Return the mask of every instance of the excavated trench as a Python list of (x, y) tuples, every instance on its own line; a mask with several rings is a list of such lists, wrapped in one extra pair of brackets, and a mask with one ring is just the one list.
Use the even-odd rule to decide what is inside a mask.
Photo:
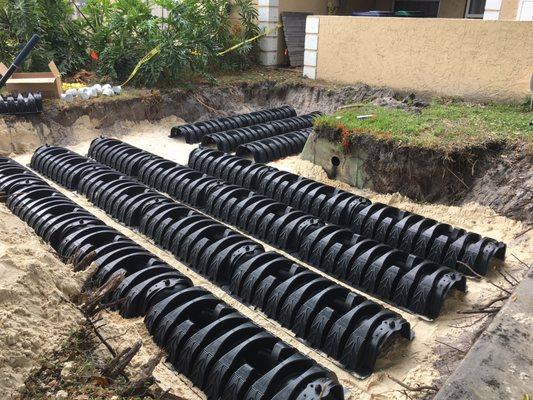
[[(497, 142), (463, 148), (452, 152), (398, 145), (386, 140), (364, 135), (354, 137), (347, 155), (339, 150), (340, 133), (330, 131), (320, 131), (312, 137), (304, 154), (306, 159), (320, 163), (329, 173), (347, 168), (344, 175), (358, 178), (349, 180), (349, 183), (381, 193), (399, 193), (417, 201), (425, 201), (450, 205), (458, 205), (473, 201), (491, 208), (500, 214), (531, 224), (533, 220), (533, 187), (532, 155), (518, 145)], [(88, 104), (47, 104), (45, 114), (29, 117), (6, 117), (0, 123), (0, 154), (21, 153), (30, 151), (40, 144), (70, 144), (89, 139), (88, 135), (83, 136), (73, 128), (81, 120), (98, 121), (93, 125), (96, 130), (106, 129), (124, 121), (156, 121), (177, 115), (186, 121), (192, 121), (291, 104), (300, 115), (316, 111), (331, 112), (344, 105), (394, 96), (392, 89), (374, 88), (361, 84), (348, 87), (321, 87), (302, 84), (286, 84), (267, 81), (253, 84), (239, 84), (229, 87), (205, 86), (194, 91), (140, 92), (120, 98), (100, 101)], [(354, 157), (359, 167), (357, 172), (344, 161)], [(213, 138), (206, 138), (206, 145), (213, 144)], [(333, 165), (335, 161), (341, 165), (337, 168)], [(316, 144), (318, 138), (323, 142)]]
[[(515, 149), (495, 146), (490, 154), (481, 149), (471, 149), (446, 166), (456, 179), (444, 178), (441, 191), (429, 183), (437, 169), (414, 176), (412, 171), (423, 168), (420, 154), (446, 163), (449, 156), (425, 153), (419, 149), (400, 149), (371, 139), (357, 144), (371, 149), (366, 171), (376, 192), (356, 189), (328, 178), (322, 168), (292, 156), (269, 165), (317, 181), (314, 202), (284, 201), (298, 195), (269, 191), (273, 184), (298, 187), (289, 173), (285, 184), (247, 170), (231, 172), (217, 167), (218, 160), (194, 152), (187, 169), (190, 154), (196, 147), (169, 138), (170, 128), (184, 122), (290, 104), (301, 114), (318, 110), (328, 112), (348, 103), (392, 95), (389, 90), (366, 87), (329, 88), (267, 83), (229, 87), (206, 87), (201, 90), (150, 93), (80, 105), (50, 104), (46, 115), (23, 119), (6, 118), (0, 127), (0, 154), (14, 156), (21, 164), (28, 164), (35, 148), (45, 143), (69, 148), (44, 147), (32, 158), (31, 167), (39, 176), (14, 163), (10, 168), (22, 177), (14, 184), (36, 198), (49, 198), (40, 207), (53, 207), (55, 218), (40, 222), (39, 210), (28, 211), (37, 204), (8, 196), (8, 208), (28, 222), (61, 256), (82, 264), (91, 252), (76, 235), (60, 245), (48, 231), (51, 222), (66, 221), (66, 214), (87, 223), (86, 233), (101, 235), (102, 256), (129, 249), (136, 255), (130, 260), (148, 267), (136, 273), (121, 259), (100, 260), (99, 280), (106, 281), (113, 272), (126, 267), (127, 277), (119, 290), (128, 299), (119, 314), (130, 319), (147, 312), (138, 296), (155, 301), (168, 290), (191, 293), (174, 299), (185, 324), (166, 326), (162, 315), (148, 316), (145, 329), (170, 354), (168, 366), (180, 372), (188, 384), (172, 386), (172, 374), (166, 374), (165, 386), (186, 398), (200, 398), (197, 390), (187, 394), (190, 381), (208, 393), (238, 396), (248, 390), (247, 379), (268, 372), (263, 365), (278, 372), (276, 384), (297, 390), (291, 378), (280, 373), (288, 368), (308, 384), (311, 396), (316, 385), (327, 398), (340, 398), (344, 386), (346, 398), (405, 398), (402, 388), (389, 375), (409, 385), (441, 386), (491, 319), (474, 320), (462, 314), (501, 295), (495, 286), (507, 283), (495, 270), (500, 269), (520, 279), (524, 272), (524, 264), (508, 257), (505, 262), (475, 264), (481, 253), (502, 257), (499, 241), (508, 244), (507, 252), (528, 263), (531, 234), (520, 220), (529, 222), (523, 200), (513, 200), (529, 183), (525, 157), (520, 158), (517, 176), (497, 160), (517, 157)], [(354, 274), (335, 270), (334, 264), (357, 269), (357, 265), (337, 254), (357, 254), (358, 233), (368, 234), (366, 225), (332, 230), (328, 222), (336, 223), (336, 210), (324, 207), (327, 197), (339, 190), (354, 204), (364, 199), (389, 205), (371, 210), (370, 219), (395, 218), (402, 209), (496, 239), (472, 242), (450, 259), (469, 264), (491, 280), (469, 280), (466, 295), (462, 266), (443, 256), (435, 260), (448, 267), (407, 258), (381, 243), (378, 228), (372, 241), (362, 240), (376, 273), (367, 275), (373, 280), (356, 281)], [(208, 325), (221, 318), (238, 333), (225, 341), (227, 354), (249, 363), (227, 367), (242, 372), (243, 382), (229, 382), (230, 372), (216, 374), (192, 369), (190, 357), (198, 357), (198, 343), (218, 348), (213, 341), (180, 343), (180, 335), (206, 331)], [(392, 276), (413, 283), (409, 276), (392, 265), (421, 263), (418, 286), (387, 292), (387, 281)], [(292, 300), (279, 289), (284, 307), (267, 305), (268, 286), (291, 281)], [(488, 189), (513, 178), (515, 195), (506, 203)], [(352, 316), (351, 328), (364, 338), (383, 336), (375, 343), (340, 334), (345, 323), (331, 314)], [(481, 165), (497, 166), (483, 173), (471, 166), (472, 178), (465, 177), (473, 153)], [(164, 184), (170, 172), (189, 176), (179, 188)], [(117, 141), (91, 141), (101, 135), (116, 137), (141, 149), (129, 148)], [(150, 296), (138, 284), (162, 280)], [(143, 208), (124, 215), (125, 204), (133, 205), (143, 197)], [(136, 160), (132, 165), (120, 160), (119, 147)], [(432, 251), (413, 247), (407, 250), (429, 259)], [(403, 196), (441, 204), (416, 204)], [(176, 351), (183, 346), (190, 348), (188, 359)], [(270, 213), (267, 221), (257, 213), (261, 207)], [(77, 204), (97, 217), (79, 214)], [(273, 201), (254, 195), (250, 190), (272, 197)], [(419, 399), (429, 393), (419, 392), (408, 395)], [(179, 204), (148, 187), (175, 198)], [(307, 297), (319, 289), (321, 297)], [(327, 374), (328, 369), (336, 374), (338, 381)], [(321, 337), (328, 330), (332, 337)]]

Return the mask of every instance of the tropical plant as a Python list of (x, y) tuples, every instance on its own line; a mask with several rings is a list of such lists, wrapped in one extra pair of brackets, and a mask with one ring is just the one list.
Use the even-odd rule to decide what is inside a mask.
[[(138, 61), (155, 49), (155, 56), (141, 66), (135, 77), (135, 83), (151, 86), (157, 85), (161, 86), (187, 80), (194, 74), (207, 75), (215, 69), (241, 67), (247, 63), (252, 49), (251, 45), (238, 46), (235, 50), (222, 55), (220, 53), (258, 34), (258, 29), (256, 24), (257, 12), (251, 0), (237, 0), (235, 4), (227, 0), (156, 0), (152, 3), (141, 0), (90, 0), (82, 11), (94, 30), (90, 40), (90, 46), (98, 53), (97, 71), (99, 75), (105, 75), (115, 79), (123, 80), (131, 73)], [(237, 15), (237, 21), (232, 19), (232, 15)], [(158, 13), (152, 13), (154, 6)]]
[[(25, 42), (35, 33), (41, 35), (41, 41), (28, 59), (26, 69), (43, 70), (50, 59), (54, 59), (61, 71), (66, 74), (71, 73), (84, 66), (93, 67), (100, 77), (107, 77), (114, 81), (123, 81), (135, 70), (134, 83), (147, 86), (163, 86), (189, 80), (194, 75), (208, 76), (217, 69), (234, 69), (246, 67), (252, 58), (253, 40), (260, 33), (257, 24), (257, 10), (252, 0), (87, 0), (78, 18), (74, 18), (73, 0), (0, 0), (0, 59), (10, 62)], [(89, 54), (94, 62), (89, 65)], [(146, 61), (136, 68), (140, 60)]]
[(9, 63), (14, 59), (21, 48), (30, 38), (35, 33), (41, 36), (40, 42), (28, 58), (25, 65), (25, 70), (44, 70), (50, 60), (54, 60), (63, 74), (68, 74), (74, 72), (85, 65), (88, 60), (86, 49), (86, 40), (84, 24), (79, 20), (72, 18), (74, 10), (68, 0), (0, 0), (0, 60)]

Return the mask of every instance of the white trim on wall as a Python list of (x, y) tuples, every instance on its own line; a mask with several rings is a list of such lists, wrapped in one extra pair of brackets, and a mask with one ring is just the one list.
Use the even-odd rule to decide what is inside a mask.
[(277, 47), (278, 39), (278, 29), (276, 29), (279, 22), (279, 0), (258, 0), (258, 24), (259, 28), (270, 32), (269, 34), (259, 40), (259, 46), (260, 50), (259, 55), (259, 63), (265, 66), (276, 66), (278, 63), (278, 51)]
[(316, 79), (317, 60), (318, 54), (319, 26), (320, 20), (317, 16), (308, 16), (306, 22), (305, 50), (304, 55), (304, 60), (303, 75), (311, 79)]
[(521, 0), (517, 13), (517, 20), (524, 21), (533, 21), (533, 0)]
[(502, 4), (502, 0), (486, 0), (484, 13), (483, 15), (483, 19), (486, 20), (498, 20), (500, 15), (500, 12)]

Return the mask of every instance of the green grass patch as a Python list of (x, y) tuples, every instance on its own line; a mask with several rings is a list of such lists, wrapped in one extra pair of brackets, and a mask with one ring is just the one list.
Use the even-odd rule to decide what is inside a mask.
[[(332, 115), (321, 116), (314, 124), (319, 128), (330, 128), (347, 131), (352, 135), (370, 133), (382, 138), (389, 139), (404, 145), (413, 145), (421, 147), (454, 149), (496, 141), (520, 141), (525, 142), (530, 146), (533, 142), (533, 128), (530, 124), (533, 120), (533, 114), (526, 106), (512, 105), (476, 105), (464, 103), (454, 103), (442, 104), (434, 101), (417, 113), (401, 109), (387, 108), (370, 104), (364, 104), (336, 112)], [(368, 119), (358, 119), (357, 116), (371, 114), (375, 116)]]

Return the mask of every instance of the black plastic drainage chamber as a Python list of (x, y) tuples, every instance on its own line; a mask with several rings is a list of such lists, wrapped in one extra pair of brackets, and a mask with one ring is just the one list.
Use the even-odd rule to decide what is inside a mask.
[[(284, 250), (356, 288), (404, 309), (431, 319), (437, 318), (448, 295), (454, 289), (464, 291), (466, 287), (465, 277), (456, 271), (438, 264), (390, 247), (337, 226), (329, 225), (322, 220), (261, 195), (256, 194), (247, 189), (233, 185), (164, 159), (115, 139), (97, 138), (92, 142), (89, 152), (93, 157), (125, 171), (132, 171), (131, 175), (143, 182), (218, 219), (226, 222), (280, 249)], [(122, 154), (128, 154), (129, 164), (121, 164)]]
[[(260, 308), (270, 317), (276, 320), (313, 346), (326, 352), (363, 377), (370, 374), (381, 349), (398, 336), (411, 337), (408, 323), (400, 316), (338, 285), (279, 254), (268, 252), (260, 245), (202, 214), (176, 203), (118, 172), (94, 162), (92, 169), (84, 171), (76, 189), (94, 203), (122, 222), (139, 230), (192, 268), (246, 303)], [(87, 159), (64, 149), (43, 146), (35, 152), (31, 166), (41, 171), (55, 171), (53, 165), (64, 164), (65, 160), (76, 165), (86, 166)], [(56, 180), (61, 178), (56, 174), (50, 177)], [(137, 169), (128, 164), (125, 168)]]
[(171, 130), (170, 137), (178, 139), (190, 144), (200, 142), (205, 135), (248, 126), (266, 123), (272, 121), (296, 116), (296, 112), (292, 107), (286, 106), (281, 107), (257, 111), (246, 114), (241, 114), (233, 116), (218, 118), (206, 121), (202, 121), (173, 127)]
[(198, 149), (191, 151), (188, 167), (231, 183), (254, 191), (307, 213), (315, 215), (330, 223), (347, 227), (354, 232), (401, 250), (458, 270), (466, 274), (486, 274), (489, 266), (493, 260), (501, 260), (505, 259), (506, 245), (499, 241), (394, 207), (372, 202), (368, 199), (304, 177), (268, 166), (254, 163), (248, 160), (211, 149)]
[(303, 150), (307, 140), (313, 129), (310, 128), (300, 130), (263, 139), (239, 145), (236, 149), (236, 155), (260, 163), (267, 163), (290, 156), (300, 154)]
[(98, 267), (91, 283), (101, 285), (122, 273), (125, 278), (111, 297), (126, 300), (117, 305), (122, 315), (128, 317), (145, 315), (145, 322), (155, 341), (166, 350), (170, 361), (206, 393), (208, 399), (240, 399), (244, 398), (287, 399), (343, 399), (343, 390), (335, 375), (267, 332), (201, 287), (191, 285), (190, 280), (146, 250), (104, 223), (64, 196), (26, 168), (9, 159), (0, 158), (0, 190), (7, 205), (15, 214), (22, 218), (65, 259), (78, 263), (90, 257)]

